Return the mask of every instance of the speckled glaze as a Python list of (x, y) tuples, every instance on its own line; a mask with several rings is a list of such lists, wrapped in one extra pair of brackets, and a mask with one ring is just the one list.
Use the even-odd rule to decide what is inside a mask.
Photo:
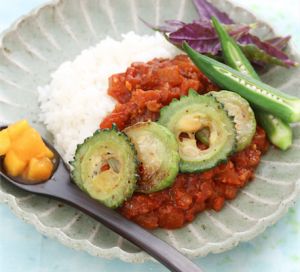
[[(191, 0), (78, 0), (76, 6), (72, 0), (62, 0), (52, 2), (34, 11), (27, 16), (22, 18), (3, 34), (0, 41), (0, 123), (10, 123), (22, 118), (27, 118), (51, 141), (51, 136), (38, 121), (37, 87), (48, 83), (52, 72), (64, 61), (72, 59), (84, 49), (95, 44), (108, 35), (118, 39), (120, 34), (133, 30), (140, 34), (152, 33), (138, 19), (138, 15), (151, 22), (159, 23), (166, 19), (174, 18), (174, 13), (180, 20), (189, 21), (197, 17)], [(216, 253), (230, 249), (242, 241), (249, 240), (263, 231), (268, 226), (276, 222), (294, 202), (300, 190), (300, 174), (298, 170), (300, 165), (300, 124), (293, 126), (295, 139), (292, 148), (284, 153), (272, 148), (263, 159), (257, 171), (256, 179), (241, 191), (235, 201), (227, 202), (221, 213), (210, 212), (201, 213), (194, 222), (181, 229), (173, 231), (158, 230), (154, 233), (189, 256), (203, 256), (211, 252)], [(62, 205), (56, 201), (28, 194), (18, 190), (1, 179), (0, 184), (0, 201), (6, 202), (18, 216), (35, 226), (37, 230), (50, 237), (54, 237), (64, 244), (77, 249), (85, 250), (91, 254), (111, 258), (116, 257), (129, 262), (142, 262), (151, 257), (89, 217), (66, 205)], [(278, 67), (263, 75), (263, 80), (289, 93), (299, 96), (300, 76), (300, 69), (286, 69)], [(211, 1), (242, 22), (251, 22), (256, 20), (250, 13), (223, 0)], [(261, 22), (258, 35), (272, 36), (272, 30)], [(300, 58), (290, 47), (289, 50), (299, 62)]]

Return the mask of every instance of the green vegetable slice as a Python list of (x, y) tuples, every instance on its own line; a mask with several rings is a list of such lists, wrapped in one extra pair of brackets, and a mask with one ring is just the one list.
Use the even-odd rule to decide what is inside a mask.
[[(174, 133), (179, 147), (180, 163), (179, 167), (181, 172), (200, 172), (214, 167), (220, 163), (226, 161), (229, 155), (234, 152), (236, 145), (236, 134), (234, 122), (223, 107), (214, 97), (198, 95), (194, 90), (190, 90), (189, 95), (173, 102), (161, 110), (160, 115), (159, 123), (165, 126)], [(207, 149), (203, 150), (198, 148), (195, 134), (205, 128), (209, 128), (209, 145)]]
[(178, 144), (173, 134), (165, 127), (159, 124), (152, 122), (141, 122), (126, 128), (124, 131), (131, 140), (131, 141), (135, 146), (141, 166), (143, 170), (143, 174), (141, 175), (141, 179), (138, 183), (137, 191), (148, 193), (156, 192), (172, 185), (178, 173), (179, 169), (178, 163), (180, 159), (178, 151)]
[(137, 177), (137, 158), (136, 151), (129, 139), (124, 133), (120, 132), (115, 128), (96, 131), (93, 136), (86, 139), (83, 144), (78, 145), (73, 162), (71, 162), (73, 169), (71, 172), (71, 176), (74, 181), (81, 189), (89, 194), (93, 198), (101, 202), (108, 207), (115, 208), (122, 204), (125, 200), (131, 196), (136, 187)]
[(238, 94), (228, 91), (225, 90), (217, 92), (211, 92), (207, 94), (213, 96), (221, 103), (222, 103), (229, 114), (231, 116), (234, 118), (235, 126), (237, 134), (237, 147), (236, 151), (241, 151), (250, 144), (254, 135), (256, 131), (256, 121), (254, 113), (248, 102)]

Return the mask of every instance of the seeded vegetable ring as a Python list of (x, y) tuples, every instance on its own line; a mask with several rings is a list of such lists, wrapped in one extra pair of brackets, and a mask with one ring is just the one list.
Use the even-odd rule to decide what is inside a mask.
[[(180, 100), (175, 100), (161, 110), (158, 123), (166, 127), (174, 134), (178, 144), (180, 159), (179, 167), (181, 172), (187, 173), (200, 172), (214, 167), (220, 163), (226, 161), (228, 157), (236, 150), (236, 133), (235, 126), (233, 119), (219, 102), (212, 96), (199, 95), (198, 93), (191, 89), (188, 96), (181, 97)], [(204, 128), (208, 128), (210, 132), (209, 139), (209, 145), (207, 149), (203, 150), (198, 148), (195, 134)]]

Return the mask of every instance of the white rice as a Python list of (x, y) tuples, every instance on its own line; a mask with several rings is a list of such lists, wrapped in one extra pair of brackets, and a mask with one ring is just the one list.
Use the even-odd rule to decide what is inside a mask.
[(52, 79), (49, 85), (38, 88), (40, 106), (41, 110), (40, 118), (45, 124), (47, 128), (54, 136), (54, 143), (66, 162), (68, 162), (73, 159), (77, 144), (82, 143), (85, 138), (91, 135), (98, 128), (99, 124), (104, 117), (113, 110), (116, 103), (111, 97), (107, 95), (108, 79), (112, 74), (123, 72), (132, 62), (139, 61), (148, 61), (156, 57), (172, 58), (179, 53), (178, 49), (166, 41), (164, 37), (158, 33), (152, 36), (139, 36), (132, 32), (123, 35), (121, 41), (117, 41), (109, 37), (103, 40), (97, 45), (84, 51), (71, 62), (65, 62), (51, 75)]

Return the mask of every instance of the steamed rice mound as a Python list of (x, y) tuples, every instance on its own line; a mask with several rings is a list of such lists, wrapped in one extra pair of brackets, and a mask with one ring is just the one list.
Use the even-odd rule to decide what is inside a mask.
[(151, 36), (146, 35), (140, 36), (132, 32), (122, 35), (121, 41), (117, 41), (109, 37), (101, 41), (99, 44), (84, 51), (72, 61), (68, 61), (61, 64), (59, 68), (51, 75), (52, 80), (49, 85), (38, 88), (40, 107), (41, 111), (40, 118), (45, 124), (49, 132), (53, 133), (54, 139), (54, 144), (67, 163), (73, 158), (77, 145), (83, 142), (86, 137), (91, 136), (98, 127), (102, 119), (115, 108), (116, 101), (107, 94), (108, 84), (108, 78), (113, 74), (122, 72), (133, 62), (139, 61), (144, 62), (148, 61), (156, 57), (171, 58), (175, 56), (179, 53), (178, 49), (166, 41), (164, 37), (158, 33)]

